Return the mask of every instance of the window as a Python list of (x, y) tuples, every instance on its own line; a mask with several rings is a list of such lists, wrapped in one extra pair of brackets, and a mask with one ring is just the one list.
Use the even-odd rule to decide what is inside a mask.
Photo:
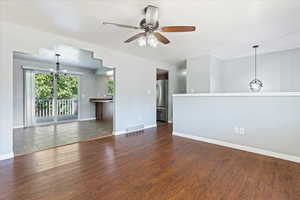
[(107, 95), (109, 96), (113, 96), (114, 94), (114, 81), (112, 80), (108, 80), (107, 83)]

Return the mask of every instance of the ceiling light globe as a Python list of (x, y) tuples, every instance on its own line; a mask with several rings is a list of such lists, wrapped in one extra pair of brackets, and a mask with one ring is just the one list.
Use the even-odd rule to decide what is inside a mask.
[(151, 47), (157, 47), (158, 41), (154, 35), (152, 34), (150, 34), (147, 38), (147, 44)]
[(140, 37), (137, 41), (139, 46), (142, 46), (140, 47), (146, 46), (146, 42), (147, 44), (146, 39), (145, 37)]
[(249, 84), (250, 90), (253, 92), (260, 92), (263, 86), (262, 82), (260, 80), (256, 79), (252, 80)]

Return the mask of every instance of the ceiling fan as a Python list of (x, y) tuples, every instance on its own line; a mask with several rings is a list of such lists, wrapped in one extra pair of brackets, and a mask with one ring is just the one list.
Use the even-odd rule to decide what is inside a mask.
[(131, 37), (124, 42), (127, 43), (137, 40), (139, 45), (140, 46), (145, 46), (156, 47), (159, 41), (160, 43), (167, 44), (171, 42), (164, 36), (159, 32), (186, 32), (195, 31), (197, 27), (193, 26), (166, 26), (160, 27), (159, 22), (158, 7), (152, 6), (153, 5), (148, 5), (145, 9), (144, 7), (145, 18), (140, 21), (139, 26), (135, 26), (113, 23), (107, 22), (103, 22), (104, 25), (113, 25), (118, 27), (139, 30), (143, 30), (143, 32), (137, 34)]

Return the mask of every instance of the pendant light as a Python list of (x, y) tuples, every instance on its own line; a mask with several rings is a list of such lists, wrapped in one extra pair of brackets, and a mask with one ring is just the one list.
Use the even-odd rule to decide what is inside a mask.
[(66, 70), (61, 70), (60, 65), (59, 59), (61, 55), (59, 54), (55, 54), (56, 58), (56, 68), (54, 69), (50, 69), (51, 74), (53, 74), (57, 79), (59, 75), (62, 74), (66, 75), (68, 71)]
[(257, 78), (257, 48), (260, 46), (258, 45), (254, 45), (253, 47), (255, 50), (255, 76), (253, 80), (249, 83), (250, 90), (253, 92), (258, 92), (262, 89), (263, 85), (261, 81), (258, 79)]
[(55, 55), (57, 60), (56, 63), (56, 71), (55, 76), (58, 77), (60, 72), (60, 68), (59, 57), (62, 55), (59, 54), (57, 54)]

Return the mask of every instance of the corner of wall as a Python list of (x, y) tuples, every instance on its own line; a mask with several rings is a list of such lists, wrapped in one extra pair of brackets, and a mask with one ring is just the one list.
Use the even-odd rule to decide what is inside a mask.
[(12, 152), (10, 153), (4, 154), (0, 154), (0, 161), (3, 160), (5, 160), (10, 159), (14, 157), (14, 153)]

